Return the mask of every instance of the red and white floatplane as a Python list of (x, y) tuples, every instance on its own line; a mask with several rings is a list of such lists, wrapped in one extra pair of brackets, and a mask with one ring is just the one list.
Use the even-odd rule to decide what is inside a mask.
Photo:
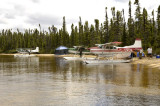
[(130, 60), (126, 60), (125, 58), (129, 57), (133, 51), (138, 50), (138, 51), (142, 49), (142, 46), (141, 39), (138, 39), (138, 37), (135, 41), (135, 43), (133, 45), (121, 47), (118, 47), (118, 45), (119, 45), (123, 42), (113, 42), (102, 44), (94, 44), (98, 47), (93, 47), (89, 48), (91, 53), (98, 55), (98, 56), (111, 57), (111, 59), (108, 58), (107, 60), (84, 60), (84, 62), (89, 64), (90, 63), (113, 63), (117, 62), (115, 63), (120, 62), (130, 62)]
[(137, 50), (141, 50), (142, 48), (142, 46), (141, 39), (136, 39), (134, 44), (129, 46), (119, 47), (117, 46), (119, 45), (123, 42), (113, 42), (102, 44), (94, 44), (98, 47), (93, 47), (89, 48), (91, 53), (99, 55), (102, 55), (110, 57), (123, 58), (129, 57), (130, 56), (132, 51)]

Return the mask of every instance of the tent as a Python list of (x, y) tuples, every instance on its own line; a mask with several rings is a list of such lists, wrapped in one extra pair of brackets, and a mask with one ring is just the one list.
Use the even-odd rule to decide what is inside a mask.
[(69, 53), (68, 52), (68, 48), (64, 46), (58, 46), (60, 47), (56, 48), (55, 53), (57, 55), (61, 55)]

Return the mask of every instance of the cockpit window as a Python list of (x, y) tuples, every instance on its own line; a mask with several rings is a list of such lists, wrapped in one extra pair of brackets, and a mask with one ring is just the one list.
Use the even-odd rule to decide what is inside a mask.
[(115, 45), (114, 47), (113, 45), (113, 49), (116, 49)]
[(104, 48), (109, 49), (116, 49), (116, 47), (114, 46), (107, 46)]
[(102, 48), (102, 45), (97, 46), (100, 48)]

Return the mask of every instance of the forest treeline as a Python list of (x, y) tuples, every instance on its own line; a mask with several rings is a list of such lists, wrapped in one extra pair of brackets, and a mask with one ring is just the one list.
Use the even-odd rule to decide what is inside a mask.
[[(78, 26), (74, 26), (74, 24), (71, 25), (71, 31), (69, 34), (66, 29), (66, 24), (65, 17), (63, 17), (63, 23), (62, 28), (58, 30), (54, 25), (48, 28), (48, 31), (43, 31), (41, 30), (41, 26), (39, 23), (39, 29), (26, 29), (23, 33), (18, 30), (13, 32), (11, 29), (3, 30), (0, 33), (0, 52), (7, 53), (11, 53), (15, 52), (17, 48), (32, 48), (39, 47), (40, 49), (40, 53), (54, 53), (54, 51), (57, 47), (61, 45), (69, 47), (72, 47), (78, 45), (82, 45), (86, 47), (96, 46), (94, 44), (100, 43), (104, 43), (114, 41), (119, 41), (123, 42), (121, 46), (133, 44), (136, 38), (140, 38), (142, 39), (143, 49), (145, 50), (149, 47), (151, 46), (153, 48), (153, 52), (159, 54), (160, 52), (160, 6), (157, 7), (157, 10), (153, 10), (152, 13), (148, 13), (146, 9), (144, 7), (142, 10), (140, 5), (139, 0), (135, 0), (133, 4), (136, 6), (136, 10), (132, 10), (132, 5), (131, 1), (129, 1), (128, 6), (129, 11), (128, 14), (128, 19), (125, 19), (124, 13), (124, 9), (122, 10), (118, 10), (117, 11), (115, 7), (110, 8), (112, 9), (105, 8), (105, 19), (104, 23), (99, 23), (99, 20), (97, 19), (94, 20), (94, 24), (89, 25), (88, 21), (85, 21), (84, 25), (83, 23), (82, 25), (82, 21), (80, 16), (79, 19)], [(111, 11), (112, 14), (112, 18), (108, 19), (108, 11)], [(132, 17), (132, 11), (134, 11), (134, 15)], [(155, 15), (157, 15), (156, 17), (155, 19)]]

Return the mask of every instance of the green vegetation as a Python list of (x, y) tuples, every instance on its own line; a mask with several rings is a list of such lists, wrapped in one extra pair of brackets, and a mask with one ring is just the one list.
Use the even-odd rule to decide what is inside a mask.
[(94, 46), (95, 43), (104, 43), (114, 41), (121, 41), (124, 43), (121, 45), (129, 45), (133, 44), (135, 39), (137, 38), (141, 38), (142, 39), (143, 49), (145, 50), (150, 46), (152, 46), (154, 52), (159, 53), (160, 53), (160, 5), (156, 11), (157, 11), (157, 19), (155, 19), (154, 14), (155, 14), (154, 9), (152, 12), (150, 17), (149, 14), (145, 8), (141, 9), (144, 11), (141, 11), (139, 0), (135, 0), (134, 4), (136, 7), (134, 14), (134, 16), (132, 16), (132, 12), (131, 1), (129, 1), (129, 10), (127, 22), (126, 21), (124, 14), (124, 10), (118, 10), (114, 7), (111, 8), (112, 18), (108, 19), (108, 13), (107, 11), (109, 10), (106, 6), (105, 11), (105, 19), (104, 23), (99, 23), (99, 19), (95, 19), (95, 25), (91, 24), (90, 27), (88, 22), (87, 20), (83, 26), (81, 18), (80, 16), (78, 26), (74, 26), (74, 24), (71, 25), (71, 33), (68, 33), (66, 29), (66, 24), (65, 17), (63, 17), (63, 21), (62, 28), (58, 30), (57, 29), (54, 25), (48, 28), (48, 31), (41, 31), (41, 26), (39, 23), (39, 30), (37, 29), (32, 30), (30, 29), (26, 29), (25, 32), (21, 32), (17, 29), (18, 30), (14, 32), (10, 29), (0, 31), (0, 53), (14, 53), (17, 47), (18, 48), (34, 48), (38, 46), (40, 49), (40, 53), (54, 53), (55, 48), (56, 48), (61, 45), (68, 46), (66, 47), (71, 47), (81, 45), (88, 47)]

